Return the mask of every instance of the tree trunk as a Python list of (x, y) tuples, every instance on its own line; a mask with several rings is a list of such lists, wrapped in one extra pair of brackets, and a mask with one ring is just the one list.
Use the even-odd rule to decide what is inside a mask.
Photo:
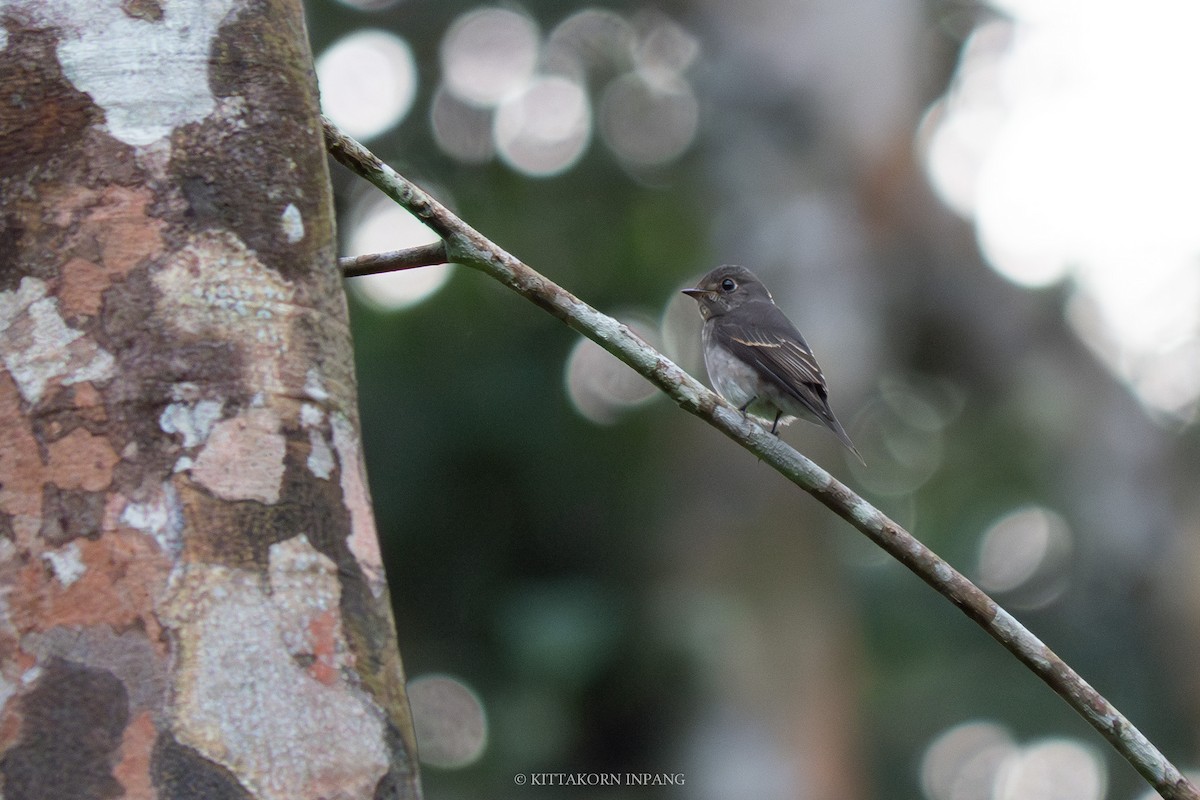
[(4, 798), (418, 798), (415, 745), (361, 455), (347, 310), (335, 262), (334, 221), (311, 62), (300, 0), (0, 0), (0, 606), (0, 774)]

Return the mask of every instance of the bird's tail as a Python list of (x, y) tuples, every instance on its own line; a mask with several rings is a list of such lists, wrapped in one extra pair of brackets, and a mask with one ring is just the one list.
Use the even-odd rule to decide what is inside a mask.
[(830, 411), (825, 421), (827, 426), (837, 437), (856, 457), (865, 468), (866, 463), (862, 456), (855, 446), (842, 425), (835, 415)]

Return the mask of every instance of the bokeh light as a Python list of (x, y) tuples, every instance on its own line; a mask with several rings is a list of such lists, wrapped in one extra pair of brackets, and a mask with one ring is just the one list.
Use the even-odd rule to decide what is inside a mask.
[(681, 26), (661, 13), (640, 13), (635, 23), (616, 12), (588, 7), (565, 18), (543, 40), (536, 22), (525, 14), (508, 8), (484, 7), (466, 13), (453, 22), (441, 45), (442, 82), (435, 92), (430, 114), (434, 137), (442, 151), (465, 163), (484, 163), (496, 155), (517, 172), (536, 178), (558, 175), (574, 166), (586, 151), (598, 123), (602, 140), (622, 164), (634, 171), (673, 162), (687, 150), (697, 135), (700, 107), (685, 73), (699, 54), (699, 41)]
[(364, 140), (377, 136), (398, 124), (409, 111), (416, 95), (417, 73), (411, 49), (403, 39), (387, 31), (369, 29), (355, 32), (340, 39), (323, 52), (316, 61), (316, 69), (321, 90), (322, 109), (331, 119), (352, 136)]
[(951, 90), (928, 112), (922, 138), (928, 175), (946, 203), (974, 220), (980, 247), (994, 269), (1017, 284), (1034, 288), (1069, 280), (1068, 320), (1101, 363), (1126, 382), (1153, 413), (1193, 420), (1200, 389), (1200, 273), (1200, 148), (1200, 120), (1191, 100), (1200, 57), (1192, 32), (1200, 25), (1200, 5), (1173, 0), (1092, 4), (1066, 3), (1032, 4), (1010, 0), (992, 3), (1010, 18), (983, 22), (966, 41)]
[(997, 777), (997, 784), (992, 796), (996, 800), (1103, 800), (1107, 786), (1107, 771), (1104, 763), (1091, 747), (1072, 739), (1055, 738), (1036, 742), (1025, 747), (1005, 761)]
[(600, 106), (600, 129), (604, 142), (622, 161), (634, 166), (651, 166), (673, 161), (686, 151), (696, 134), (699, 117), (699, 107), (689, 85), (681, 80), (657, 84), (648, 83), (639, 73), (629, 73), (609, 83)]
[(648, 13), (642, 16), (641, 34), (634, 46), (633, 58), (635, 70), (649, 83), (660, 86), (673, 86), (701, 53), (698, 39), (673, 20), (661, 13)]
[(1010, 595), (1003, 599), (1011, 608), (1041, 608), (1061, 596), (1068, 586), (1070, 560), (1073, 550), (1071, 529), (1062, 517), (1049, 509), (1033, 506), (1018, 509), (1005, 515), (992, 524), (980, 539), (978, 559), (978, 583), (986, 591)]
[(460, 680), (451, 676), (434, 674), (419, 676), (409, 681), (406, 689), (418, 742), (419, 757), (423, 764), (444, 768), (459, 768), (467, 766), (478, 760), (486, 748), (488, 726), (483, 704), (473, 690)]
[(494, 7), (474, 10), (457, 19), (446, 33), (441, 45), (441, 60), (446, 87), (461, 99), (480, 106), (493, 107), (524, 88), (532, 76), (538, 59), (540, 35), (536, 23), (528, 16), (509, 9)]
[(569, 168), (582, 156), (590, 139), (592, 121), (590, 104), (585, 89), (573, 80), (558, 76), (542, 76), (531, 81), (522, 92), (506, 100), (499, 108), (495, 117), (494, 136), (498, 153), (512, 167), (528, 175), (544, 177), (559, 173)]
[(672, 20), (661, 14), (646, 14), (640, 21), (638, 35), (621, 41), (628, 49), (628, 56), (632, 69), (611, 80), (604, 91), (599, 111), (601, 135), (605, 143), (623, 163), (634, 168), (662, 164), (675, 160), (689, 147), (696, 134), (699, 120), (699, 105), (684, 75), (698, 55), (700, 49), (698, 40)]
[(1003, 764), (1017, 752), (1017, 746), (1006, 729), (997, 723), (986, 721), (971, 721), (948, 729), (935, 738), (926, 749), (921, 765), (920, 774), (922, 787), (928, 800), (992, 800), (994, 786)]
[[(418, 219), (379, 192), (368, 192), (348, 213), (343, 239), (348, 253), (355, 255), (396, 250), (436, 242), (439, 238)], [(452, 265), (438, 265), (363, 276), (351, 279), (348, 284), (356, 296), (379, 311), (391, 311), (411, 306), (426, 299), (443, 286), (451, 274)]]
[(477, 164), (488, 162), (496, 154), (492, 136), (492, 111), (466, 102), (443, 86), (438, 88), (431, 103), (430, 114), (433, 134), (441, 150), (462, 163)]
[(567, 17), (554, 28), (548, 38), (545, 50), (547, 63), (560, 67), (566, 62), (574, 61), (583, 70), (594, 73), (623, 68), (629, 64), (635, 45), (635, 32), (632, 24), (624, 17), (614, 11), (597, 8), (585, 8)]
[[(597, 424), (612, 424), (618, 421), (620, 414), (657, 396), (658, 390), (626, 365), (588, 338), (581, 338), (567, 358), (564, 379), (567, 393), (573, 405), (582, 416)], [(618, 318), (638, 335), (657, 346), (654, 324), (638, 315), (622, 315)]]
[(1054, 738), (1037, 741), (1024, 746), (1018, 745), (1005, 727), (993, 721), (976, 720), (957, 725), (941, 733), (927, 747), (921, 764), (921, 785), (927, 800), (1100, 800), (1106, 795), (1107, 771), (1104, 763), (1091, 747), (1069, 738)]
[(878, 394), (853, 417), (843, 422), (869, 466), (864, 467), (847, 452), (847, 461), (859, 481), (871, 491), (887, 496), (898, 497), (914, 492), (931, 478), (943, 463), (945, 430), (958, 414), (963, 401), (960, 390), (947, 382), (910, 377), (887, 377), (880, 380)]
[(795, 787), (804, 783), (795, 760), (758, 720), (724, 710), (698, 723), (686, 772), (692, 796), (702, 800), (726, 800), (730, 798), (754, 798), (758, 800), (786, 800), (796, 796)]

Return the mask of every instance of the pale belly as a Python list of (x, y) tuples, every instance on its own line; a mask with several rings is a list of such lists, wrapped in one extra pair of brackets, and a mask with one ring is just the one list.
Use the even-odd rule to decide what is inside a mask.
[(785, 425), (799, 417), (812, 422), (819, 422), (816, 416), (800, 402), (769, 381), (764, 381), (755, 369), (736, 358), (723, 348), (709, 346), (708, 328), (704, 333), (705, 366), (714, 389), (729, 402), (739, 408), (745, 408), (746, 412), (770, 423), (774, 422), (777, 412), (783, 412), (778, 424)]

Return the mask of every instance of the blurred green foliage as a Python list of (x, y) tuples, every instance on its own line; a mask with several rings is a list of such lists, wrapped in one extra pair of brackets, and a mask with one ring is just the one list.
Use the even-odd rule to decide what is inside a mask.
[[(921, 797), (919, 767), (929, 741), (955, 724), (979, 718), (1001, 722), (1020, 743), (1052, 736), (1072, 737), (1093, 748), (1109, 766), (1109, 797), (1131, 797), (1142, 785), (1081, 720), (984, 634), (911, 575), (874, 554), (858, 535), (723, 438), (661, 399), (629, 410), (612, 426), (593, 424), (574, 409), (564, 389), (564, 362), (579, 336), (484, 277), (459, 268), (439, 292), (412, 308), (383, 314), (352, 300), (364, 447), (408, 674), (450, 673), (478, 693), (488, 719), (488, 746), (479, 762), (459, 770), (425, 769), (428, 797), (721, 797), (716, 771), (735, 775), (749, 797)], [(871, 148), (844, 134), (836, 115), (854, 96), (829, 92), (819, 75), (850, 67), (832, 62), (792, 76), (740, 49), (727, 29), (737, 15), (698, 0), (657, 5), (700, 41), (700, 56), (688, 73), (702, 110), (697, 138), (683, 157), (646, 175), (629, 172), (596, 140), (573, 168), (550, 178), (525, 177), (499, 161), (467, 166), (440, 151), (428, 124), (441, 38), (469, 3), (400, 2), (369, 14), (328, 0), (308, 0), (314, 53), (361, 26), (391, 29), (412, 45), (419, 75), (417, 100), (405, 120), (369, 146), (405, 175), (445, 196), (464, 219), (505, 248), (601, 310), (663, 314), (687, 282), (719, 262), (745, 262), (761, 273), (809, 338), (832, 380), (834, 404), (871, 466), (854, 472), (832, 439), (814, 427), (795, 425), (784, 437), (850, 482), (970, 576), (983, 531), (1011, 509), (1031, 504), (1055, 509), (1075, 536), (1065, 591), (1046, 606), (1013, 610), (1170, 754), (1185, 759), (1195, 753), (1195, 679), (1177, 665), (1196, 655), (1169, 633), (1182, 613), (1165, 598), (1166, 564), (1185, 523), (1166, 509), (1193, 484), (1199, 466), (1088, 355), (1065, 327), (1056, 290), (1031, 293), (1004, 282), (981, 263), (967, 226), (934, 202), (914, 161), (912, 141), (922, 109), (943, 91), (957, 48), (956, 15), (981, 13), (969, 6), (911, 5), (906, 47), (917, 69)], [(686, 772), (687, 788), (555, 789), (513, 785), (516, 773), (575, 772)], [(885, 386), (897, 386), (937, 411), (935, 426), (910, 423)], [(585, 3), (545, 1), (522, 6), (546, 31)], [(906, 445), (934, 466), (904, 489), (886, 488), (882, 475), (913, 476)], [(344, 208), (357, 184), (334, 166), (335, 189)], [(833, 215), (837, 229), (804, 220), (813, 204)], [(633, 19), (651, 6), (621, 1), (605, 6)], [(788, 226), (775, 215), (794, 204), (801, 224)], [(883, 57), (865, 71), (897, 68)], [(704, 376), (694, 356), (683, 365)]]

